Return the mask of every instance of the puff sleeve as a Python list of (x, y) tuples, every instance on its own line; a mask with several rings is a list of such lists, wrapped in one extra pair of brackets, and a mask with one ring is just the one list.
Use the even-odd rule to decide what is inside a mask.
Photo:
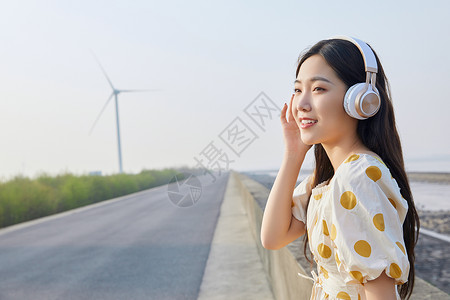
[(357, 156), (352, 160), (347, 160), (341, 171), (346, 173), (339, 177), (343, 180), (336, 181), (333, 190), (333, 198), (329, 223), (331, 225), (330, 236), (335, 248), (335, 258), (339, 272), (346, 283), (353, 282), (363, 283), (375, 279), (385, 272), (387, 276), (394, 278), (397, 284), (406, 283), (409, 272), (409, 263), (403, 240), (403, 223), (407, 210), (407, 203), (400, 193), (400, 189), (383, 162), (374, 157), (365, 158)]
[(294, 190), (292, 200), (292, 215), (298, 220), (306, 224), (306, 208), (308, 200), (311, 195), (311, 187), (310, 183), (311, 175), (310, 175), (302, 181)]

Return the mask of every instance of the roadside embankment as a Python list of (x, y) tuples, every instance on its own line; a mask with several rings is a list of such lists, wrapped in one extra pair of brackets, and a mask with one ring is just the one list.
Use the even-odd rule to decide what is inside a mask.
[(34, 179), (22, 176), (17, 176), (6, 182), (0, 182), (0, 228), (44, 217), (110, 199), (123, 196), (165, 184), (178, 172), (174, 169), (164, 169), (162, 170), (144, 170), (137, 174), (117, 174), (105, 176), (99, 176), (64, 174), (53, 176), (43, 174)]

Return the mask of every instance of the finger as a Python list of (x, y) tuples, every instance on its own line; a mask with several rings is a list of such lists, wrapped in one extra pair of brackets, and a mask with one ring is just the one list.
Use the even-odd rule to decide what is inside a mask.
[(292, 113), (293, 108), (292, 106), (293, 104), (294, 94), (292, 94), (289, 107), (288, 117), (288, 121), (289, 123), (293, 121), (294, 121), (294, 120), (293, 111)]
[(286, 118), (286, 116), (287, 104), (285, 103), (282, 109), (280, 116), (281, 123), (283, 124), (287, 123)]

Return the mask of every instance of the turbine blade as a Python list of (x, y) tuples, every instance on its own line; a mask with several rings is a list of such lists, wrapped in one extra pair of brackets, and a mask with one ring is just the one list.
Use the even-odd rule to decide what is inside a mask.
[(119, 92), (142, 92), (157, 91), (161, 91), (161, 89), (134, 89), (132, 90), (119, 90)]
[(93, 51), (91, 49), (91, 52), (94, 58), (98, 64), (107, 80), (112, 89), (115, 90), (115, 89), (105, 70), (104, 69), (99, 60)]
[(114, 91), (107, 100), (101, 111), (94, 122), (89, 132), (89, 134), (90, 136), (95, 126), (103, 112), (112, 98), (114, 94)]

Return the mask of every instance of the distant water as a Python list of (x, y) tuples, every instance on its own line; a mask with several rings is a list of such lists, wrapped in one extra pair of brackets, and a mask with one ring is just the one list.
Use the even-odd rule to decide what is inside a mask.
[(436, 157), (432, 157), (425, 159), (405, 159), (405, 167), (407, 172), (441, 172), (450, 173), (450, 155), (436, 155)]
[(410, 184), (412, 192), (415, 202), (417, 208), (423, 210), (450, 210), (450, 185), (446, 184), (431, 183), (423, 182), (411, 182)]
[[(412, 192), (417, 209), (424, 210), (443, 210), (450, 211), (450, 185), (448, 184), (421, 182), (410, 182)], [(255, 180), (260, 181), (258, 176), (265, 176), (264, 180), (268, 188), (272, 185), (278, 172), (277, 170), (268, 170), (266, 171), (244, 172), (242, 173), (256, 175)], [(299, 175), (298, 180), (299, 181), (303, 180), (307, 176), (312, 173), (312, 170), (302, 170)]]

